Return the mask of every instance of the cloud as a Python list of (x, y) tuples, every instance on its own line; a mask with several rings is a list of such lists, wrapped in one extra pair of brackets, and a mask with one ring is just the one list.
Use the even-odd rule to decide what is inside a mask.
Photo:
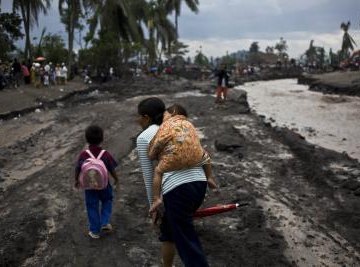
[[(188, 10), (184, 10), (179, 20), (179, 32), (180, 38), (191, 41), (198, 42), (201, 40), (224, 40), (224, 42), (236, 43), (240, 40), (276, 40), (281, 36), (288, 36), (293, 37), (294, 33), (306, 33), (302, 42), (309, 42), (309, 38), (318, 39), (312, 37), (315, 35), (325, 36), (330, 33), (332, 35), (339, 31), (341, 22), (351, 20), (353, 24), (351, 32), (359, 29), (359, 20), (360, 0), (345, 0), (341, 1), (335, 0), (264, 0), (260, 1), (242, 0), (207, 0), (200, 3), (200, 12), (196, 15)], [(324, 44), (331, 43), (328, 39)], [(299, 34), (296, 38), (296, 40), (301, 37)]]
[[(200, 40), (186, 39), (185, 38), (180, 40), (188, 45), (190, 51), (189, 56), (193, 57), (200, 48), (200, 45), (203, 53), (207, 56), (219, 57), (224, 55), (228, 52), (231, 53), (240, 50), (248, 50), (252, 42), (258, 41), (261, 52), (265, 50), (267, 46), (274, 46), (279, 40), (279, 38), (262, 38), (264, 39), (256, 38), (257, 39), (251, 38), (228, 39), (218, 38), (209, 38)], [(311, 40), (314, 40), (314, 45), (317, 46), (324, 47), (327, 54), (330, 48), (335, 52), (341, 49), (341, 43), (343, 34), (340, 30), (335, 32), (320, 34), (313, 32), (289, 32), (283, 35), (282, 35), (287, 42), (288, 46), (288, 54), (292, 57), (297, 58), (305, 52), (308, 48)], [(360, 45), (360, 30), (351, 32), (354, 39), (357, 40), (358, 45)]]

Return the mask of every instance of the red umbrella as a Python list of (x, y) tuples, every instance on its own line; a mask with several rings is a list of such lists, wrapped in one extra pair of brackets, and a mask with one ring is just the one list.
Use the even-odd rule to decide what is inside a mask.
[[(217, 205), (212, 207), (200, 209), (197, 210), (194, 215), (194, 218), (200, 218), (210, 216), (221, 213), (233, 210), (240, 206), (240, 204), (236, 203), (237, 204), (231, 204)], [(243, 205), (242, 203), (241, 206), (245, 206), (249, 204), (248, 203), (244, 203)]]

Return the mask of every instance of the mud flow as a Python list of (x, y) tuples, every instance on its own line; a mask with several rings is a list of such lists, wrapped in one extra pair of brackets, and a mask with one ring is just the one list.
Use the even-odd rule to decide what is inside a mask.
[[(142, 175), (138, 162), (134, 141), (141, 128), (136, 123), (137, 104), (146, 97), (157, 96), (163, 99), (167, 104), (180, 103), (188, 109), (191, 120), (198, 129), (204, 147), (211, 153), (214, 172), (220, 188), (220, 194), (209, 191), (203, 206), (207, 207), (222, 203), (241, 203), (241, 207), (233, 211), (196, 220), (195, 224), (211, 267), (213, 266), (360, 266), (360, 186), (359, 179), (360, 169), (358, 161), (338, 152), (308, 143), (303, 137), (287, 128), (274, 127), (261, 117), (249, 111), (245, 91), (232, 89), (228, 102), (215, 106), (212, 85), (204, 82), (190, 83), (184, 80), (170, 81), (153, 80), (147, 78), (104, 86), (87, 94), (75, 95), (50, 107), (1, 121), (0, 148), (0, 236), (2, 243), (0, 250), (0, 266), (161, 266), (157, 228), (151, 227)], [(82, 192), (73, 189), (74, 164), (79, 152), (85, 147), (84, 130), (91, 123), (96, 123), (105, 129), (105, 140), (103, 147), (112, 153), (119, 162), (120, 189), (115, 193), (112, 222), (115, 231), (97, 240), (90, 240), (87, 235), (87, 221)], [(175, 266), (182, 266), (177, 256)]]

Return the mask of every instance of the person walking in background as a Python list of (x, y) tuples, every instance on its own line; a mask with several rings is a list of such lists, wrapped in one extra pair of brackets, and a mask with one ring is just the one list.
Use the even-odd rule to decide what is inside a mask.
[[(182, 170), (163, 174), (162, 192), (162, 200), (165, 210), (161, 219), (159, 239), (162, 243), (161, 253), (162, 251), (163, 266), (168, 267), (172, 266), (176, 248), (181, 259), (186, 267), (194, 266), (199, 267), (205, 267), (209, 266), (196, 231), (193, 224), (193, 216), (204, 200), (207, 186), (207, 180), (202, 167), (195, 167)], [(151, 97), (141, 101), (138, 105), (138, 122), (143, 130), (137, 138), (137, 150), (143, 175), (147, 195), (150, 207), (153, 203), (153, 194), (152, 189), (153, 185), (154, 165), (148, 156), (149, 144), (156, 134), (162, 121), (165, 110), (165, 105), (161, 99), (155, 97)], [(157, 200), (157, 205), (162, 204)], [(160, 215), (156, 209), (157, 214)]]
[(42, 79), (41, 75), (42, 73), (41, 68), (41, 64), (39, 63), (35, 63), (34, 66), (35, 77), (34, 82), (36, 88), (40, 88), (42, 85), (41, 79)]
[(229, 75), (226, 69), (226, 65), (221, 63), (220, 68), (215, 75), (216, 77), (217, 75), (217, 79), (216, 98), (215, 103), (222, 103), (226, 101), (227, 97), (228, 89)]
[(20, 82), (22, 74), (22, 69), (21, 65), (18, 61), (17, 58), (15, 58), (12, 65), (12, 69), (14, 81), (15, 87), (16, 88), (20, 86)]
[(55, 80), (57, 85), (60, 85), (61, 81), (61, 69), (60, 64), (56, 64), (55, 71)]
[(50, 82), (50, 65), (47, 63), (44, 67), (44, 80), (43, 78), (44, 82), (44, 86), (47, 86), (45, 87), (49, 86)]
[(51, 85), (56, 85), (56, 80), (55, 69), (54, 64), (51, 63), (53, 62), (49, 62), (50, 69), (49, 74), (49, 81)]
[(26, 61), (23, 61), (21, 66), (22, 72), (24, 79), (24, 83), (26, 84), (30, 84), (30, 72), (25, 62)]
[(60, 72), (61, 80), (61, 84), (64, 85), (65, 85), (67, 80), (68, 70), (65, 64), (66, 63), (62, 63), (62, 66)]
[[(85, 200), (89, 224), (89, 231), (88, 235), (93, 239), (99, 239), (101, 231), (106, 232), (112, 231), (112, 226), (110, 222), (112, 212), (113, 192), (113, 188), (109, 181), (107, 185), (104, 189), (100, 190), (91, 189), (85, 190)], [(75, 187), (80, 188), (80, 182), (79, 178), (82, 170), (82, 166), (88, 158), (100, 158), (105, 165), (107, 170), (114, 179), (114, 185), (116, 189), (118, 186), (118, 177), (115, 171), (117, 163), (110, 153), (102, 149), (100, 145), (103, 143), (103, 129), (96, 125), (90, 125), (85, 131), (85, 137), (88, 144), (88, 149), (81, 152), (78, 159), (75, 170)], [(99, 207), (100, 202), (101, 204), (100, 210)]]
[(37, 63), (33, 62), (31, 67), (30, 70), (30, 74), (31, 84), (35, 86), (36, 84), (36, 66), (35, 64)]

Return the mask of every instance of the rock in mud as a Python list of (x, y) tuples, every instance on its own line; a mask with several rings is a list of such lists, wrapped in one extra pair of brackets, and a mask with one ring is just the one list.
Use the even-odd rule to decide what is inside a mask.
[(228, 96), (228, 100), (239, 104), (239, 113), (241, 114), (245, 114), (250, 112), (250, 108), (247, 99), (247, 93), (245, 90), (239, 89), (237, 90), (231, 90), (231, 91)]
[(239, 138), (240, 137), (235, 137), (231, 135), (220, 136), (222, 138), (215, 140), (215, 148), (219, 151), (224, 151), (232, 153), (233, 152), (236, 150), (237, 150), (244, 146), (244, 141)]
[(349, 181), (345, 181), (342, 185), (343, 188), (348, 189), (352, 191), (354, 191), (358, 189), (360, 189), (360, 183), (358, 181), (354, 180), (347, 180)]

